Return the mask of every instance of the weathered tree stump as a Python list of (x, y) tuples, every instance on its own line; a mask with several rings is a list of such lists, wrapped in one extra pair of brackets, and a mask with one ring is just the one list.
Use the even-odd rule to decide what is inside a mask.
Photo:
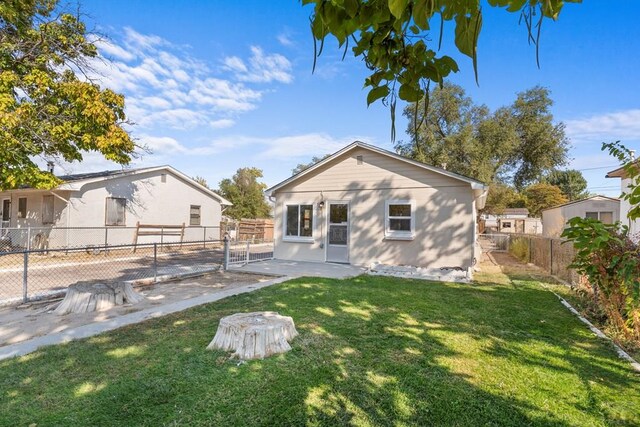
[(289, 351), (291, 347), (288, 342), (298, 335), (292, 317), (282, 316), (274, 312), (253, 312), (251, 313), (239, 313), (222, 318), (214, 338), (206, 349), (221, 349), (227, 351), (234, 351), (233, 357), (237, 357), (244, 360), (255, 359), (261, 359), (268, 356)]
[(122, 282), (100, 282), (91, 281), (87, 282), (80, 282), (70, 285), (64, 299), (54, 311), (55, 314), (62, 315), (70, 313), (83, 313), (106, 310), (118, 305), (122, 305), (126, 303), (135, 304), (143, 300), (143, 296), (134, 291), (131, 284)]

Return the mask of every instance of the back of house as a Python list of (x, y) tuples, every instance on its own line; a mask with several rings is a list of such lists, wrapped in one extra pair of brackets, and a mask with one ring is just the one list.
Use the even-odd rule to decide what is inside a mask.
[(268, 194), (275, 199), (275, 258), (288, 260), (346, 263), (363, 266), (375, 263), (421, 267), (469, 270), (476, 260), (476, 209), (483, 207), (487, 188), (480, 182), (437, 168), (426, 165), (361, 142), (355, 142), (306, 170), (269, 189)]

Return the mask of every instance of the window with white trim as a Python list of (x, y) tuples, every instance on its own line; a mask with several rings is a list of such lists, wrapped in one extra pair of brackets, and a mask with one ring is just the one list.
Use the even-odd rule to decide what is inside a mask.
[(126, 225), (125, 217), (126, 205), (126, 198), (106, 198), (106, 203), (105, 226), (122, 226)]
[(391, 239), (413, 239), (415, 232), (415, 202), (410, 200), (390, 200), (385, 202), (385, 237)]
[(585, 218), (592, 219), (600, 220), (602, 222), (607, 224), (611, 224), (614, 222), (613, 219), (613, 212), (609, 211), (602, 211), (600, 212), (586, 212), (585, 214)]
[(313, 220), (313, 205), (309, 204), (305, 204), (303, 205), (286, 205), (285, 212), (285, 238), (312, 238)]
[(43, 195), (42, 206), (42, 224), (54, 224), (54, 195)]

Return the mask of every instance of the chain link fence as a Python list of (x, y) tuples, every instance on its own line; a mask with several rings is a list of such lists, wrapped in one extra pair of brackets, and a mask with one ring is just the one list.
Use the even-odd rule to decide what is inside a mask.
[(62, 248), (39, 248), (21, 249), (13, 247), (0, 251), (0, 305), (31, 301), (65, 293), (69, 285), (82, 281), (94, 281), (98, 280), (113, 281), (152, 282), (206, 272), (255, 261), (273, 258), (273, 242), (237, 242), (217, 239), (189, 241), (170, 241), (119, 245), (100, 242)]
[(542, 268), (547, 272), (567, 282), (576, 284), (581, 282), (581, 276), (574, 270), (569, 267), (574, 258), (575, 252), (571, 243), (564, 239), (543, 237), (538, 235), (516, 234), (479, 234), (479, 240), (484, 252), (496, 251), (509, 252), (521, 261), (531, 263)]
[[(136, 243), (157, 243), (161, 244), (179, 241), (181, 236), (170, 235), (159, 226), (155, 236), (141, 236), (136, 240), (136, 233), (137, 227), (36, 227), (0, 228), (0, 252), (5, 251), (51, 249), (106, 247), (118, 245), (128, 245)], [(220, 241), (225, 237), (219, 226), (191, 226), (184, 228), (183, 242), (206, 241)]]

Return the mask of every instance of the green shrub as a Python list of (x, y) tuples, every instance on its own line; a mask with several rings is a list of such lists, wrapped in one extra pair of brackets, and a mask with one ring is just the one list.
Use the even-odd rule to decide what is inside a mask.
[(530, 258), (529, 247), (529, 239), (523, 237), (519, 237), (511, 240), (509, 247), (509, 252), (514, 256), (520, 260), (524, 262), (529, 262)]

